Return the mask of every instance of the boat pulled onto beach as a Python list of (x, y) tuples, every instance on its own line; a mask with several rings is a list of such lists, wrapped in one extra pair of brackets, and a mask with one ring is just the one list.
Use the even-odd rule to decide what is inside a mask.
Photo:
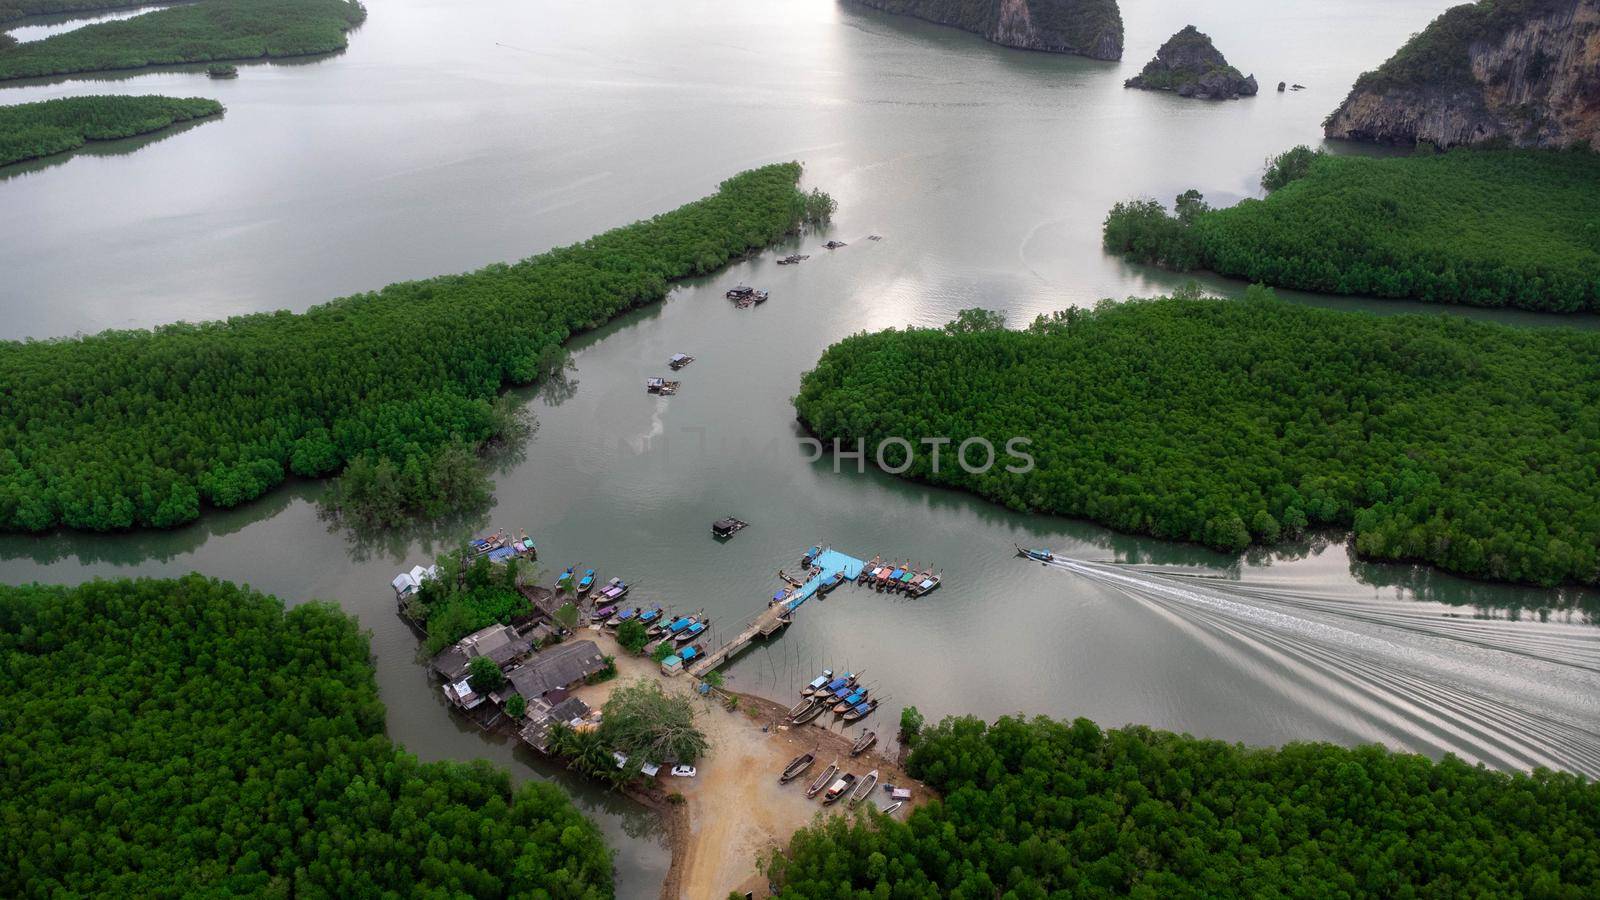
[(792, 759), (780, 775), (779, 784), (785, 784), (799, 777), (807, 771), (815, 760), (815, 754), (807, 752)]
[(805, 796), (809, 799), (815, 797), (830, 785), (835, 776), (841, 771), (836, 759), (807, 788)]

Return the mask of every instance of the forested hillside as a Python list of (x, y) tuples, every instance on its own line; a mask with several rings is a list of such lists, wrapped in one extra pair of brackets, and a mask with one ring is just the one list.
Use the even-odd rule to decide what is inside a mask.
[(0, 166), (12, 163), (76, 149), (91, 140), (108, 140), (152, 133), (184, 121), (220, 114), (224, 110), (220, 103), (209, 99), (111, 95), (64, 98), (0, 107)]
[(1247, 199), (1232, 207), (1211, 211), (1192, 194), (1172, 218), (1148, 200), (1118, 204), (1105, 223), (1105, 247), (1134, 259), (1179, 269), (1202, 268), (1270, 285), (1312, 291), (1565, 312), (1600, 309), (1600, 155), (1586, 152), (1456, 150), (1448, 154), (1390, 158), (1340, 157), (1300, 153), (1308, 168), (1261, 200)]
[(156, 65), (298, 56), (335, 51), (347, 46), (346, 32), (365, 19), (365, 9), (356, 0), (206, 0), (198, 3), (180, 5), (124, 19), (96, 23), (39, 40), (24, 43), (0, 52), (0, 80), (142, 67)]
[(558, 357), (561, 342), (632, 307), (662, 299), (674, 279), (709, 272), (798, 228), (809, 213), (828, 206), (798, 191), (798, 163), (752, 170), (725, 181), (716, 194), (668, 213), (512, 264), (494, 264), (473, 273), (398, 284), (317, 307), (303, 314), (265, 313), (198, 325), (177, 324), (150, 331), (111, 332), (82, 339), (0, 343), (0, 529), (39, 531), (59, 525), (96, 530), (175, 525), (198, 517), (202, 502), (229, 508), (264, 493), (289, 475), (322, 476), (350, 469), (346, 493), (390, 499), (386, 506), (436, 513), (441, 499), (470, 494), (472, 450), (503, 425), (492, 401), (503, 384), (534, 382)]
[(321, 897), (432, 896), (601, 898), (611, 895), (611, 861), (599, 833), (555, 786), (534, 782), (513, 790), (507, 775), (483, 763), (420, 763), (387, 740), (366, 639), (353, 620), (328, 604), (306, 604), (287, 611), (272, 597), (194, 575), (179, 580), (94, 582), (77, 587), (0, 587), (0, 707), (6, 711), (0, 742), (0, 896), (200, 896)]
[[(1600, 492), (1600, 334), (1556, 329), (1521, 329), (1444, 316), (1386, 316), (1325, 310), (1280, 302), (1258, 287), (1243, 301), (1170, 299), (1112, 304), (1038, 321), (1028, 332), (911, 330), (858, 335), (835, 344), (803, 379), (795, 404), (801, 420), (824, 439), (867, 440), (869, 450), (886, 437), (951, 437), (938, 475), (926, 450), (916, 456), (906, 476), (970, 490), (1014, 508), (1089, 518), (1121, 530), (1201, 543), (1228, 552), (1321, 525), (1353, 529), (1357, 553), (1370, 558), (1423, 561), (1463, 575), (1542, 584), (1597, 583)], [(1031, 438), (1036, 470), (1016, 475), (997, 465), (986, 474), (969, 474), (951, 460), (954, 445), (971, 436), (983, 436), (1000, 448), (1014, 436)], [(903, 453), (890, 447), (886, 463), (897, 467)]]
[(837, 817), (796, 833), (786, 853), (775, 855), (769, 871), (782, 899), (823, 898), (1157, 897), (1591, 897), (1600, 874), (1600, 788), (1579, 776), (1540, 770), (1530, 775), (1497, 773), (1448, 757), (1440, 762), (1371, 746), (1349, 749), (1326, 744), (1292, 744), (1279, 749), (1252, 749), (1137, 727), (1103, 731), (1090, 721), (1005, 718), (988, 727), (974, 718), (947, 719), (917, 742), (907, 768), (944, 796), (915, 810), (905, 822), (878, 816), (854, 824)]

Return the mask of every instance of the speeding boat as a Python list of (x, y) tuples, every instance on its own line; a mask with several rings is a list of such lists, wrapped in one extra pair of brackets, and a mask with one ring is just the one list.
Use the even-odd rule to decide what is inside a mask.
[(1041, 562), (1052, 562), (1055, 558), (1053, 552), (1047, 549), (1025, 549), (1015, 545), (1018, 555)]

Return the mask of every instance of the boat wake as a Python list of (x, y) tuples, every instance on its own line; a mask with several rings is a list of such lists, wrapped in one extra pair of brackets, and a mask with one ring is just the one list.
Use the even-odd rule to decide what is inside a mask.
[(1300, 586), (1217, 579), (1057, 557), (1043, 564), (1083, 577), (1152, 608), (1194, 638), (1222, 654), (1302, 708), (1326, 709), (1332, 728), (1357, 741), (1375, 741), (1436, 756), (1446, 752), (1502, 769), (1554, 768), (1600, 777), (1600, 629), (1577, 623), (1466, 617), (1432, 604), (1319, 595)]

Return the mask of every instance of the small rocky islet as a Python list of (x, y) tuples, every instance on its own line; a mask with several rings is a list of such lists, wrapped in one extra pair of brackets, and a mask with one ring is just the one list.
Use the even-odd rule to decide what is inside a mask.
[(1183, 97), (1221, 100), (1255, 95), (1259, 89), (1254, 75), (1244, 76), (1226, 60), (1213, 44), (1211, 38), (1192, 25), (1187, 25), (1164, 43), (1153, 58), (1138, 75), (1125, 81), (1125, 87), (1174, 92)]

